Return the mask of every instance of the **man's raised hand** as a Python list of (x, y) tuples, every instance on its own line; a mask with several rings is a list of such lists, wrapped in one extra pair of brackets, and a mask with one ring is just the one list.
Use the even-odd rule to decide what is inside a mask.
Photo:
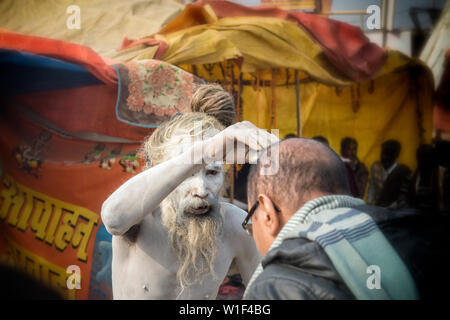
[(205, 163), (216, 162), (222, 162), (230, 164), (256, 163), (258, 152), (265, 149), (271, 145), (279, 141), (278, 137), (266, 131), (257, 127), (250, 122), (244, 121), (235, 124), (227, 128), (206, 141), (203, 145), (203, 158)]

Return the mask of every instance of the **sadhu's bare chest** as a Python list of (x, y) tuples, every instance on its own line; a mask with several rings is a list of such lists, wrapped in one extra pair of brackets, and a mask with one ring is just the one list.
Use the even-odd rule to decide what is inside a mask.
[(113, 244), (113, 291), (115, 299), (174, 299), (178, 298), (185, 299), (215, 299), (221, 283), (225, 277), (234, 258), (226, 236), (227, 232), (222, 233), (217, 242), (217, 257), (214, 262), (214, 276), (210, 274), (201, 276), (196, 283), (185, 289), (181, 295), (176, 275), (180, 265), (178, 258), (170, 243), (168, 234), (166, 229), (155, 216), (150, 215), (141, 222), (133, 243), (122, 237), (114, 237)]

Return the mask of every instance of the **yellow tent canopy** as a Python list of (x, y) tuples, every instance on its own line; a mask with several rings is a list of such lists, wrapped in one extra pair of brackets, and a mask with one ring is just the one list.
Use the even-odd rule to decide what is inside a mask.
[[(148, 37), (167, 43), (168, 47), (161, 59), (178, 66), (208, 81), (219, 82), (236, 96), (239, 120), (249, 120), (261, 128), (278, 129), (281, 138), (290, 133), (299, 133), (304, 137), (323, 136), (328, 139), (332, 148), (339, 152), (341, 138), (348, 136), (355, 138), (359, 142), (358, 157), (368, 166), (379, 159), (381, 142), (391, 138), (399, 141), (402, 146), (399, 161), (414, 169), (416, 165), (416, 149), (422, 143), (429, 143), (432, 135), (432, 104), (433, 80), (429, 69), (424, 64), (397, 51), (387, 50), (387, 57), (381, 69), (368, 80), (356, 82), (335, 68), (329, 61), (320, 45), (301, 27), (295, 22), (274, 17), (249, 16), (218, 17), (208, 4), (201, 6), (187, 6), (183, 12), (158, 33)], [(120, 52), (115, 59), (132, 60), (154, 57), (155, 47), (138, 46), (133, 55), (133, 48), (127, 50), (123, 57)]]

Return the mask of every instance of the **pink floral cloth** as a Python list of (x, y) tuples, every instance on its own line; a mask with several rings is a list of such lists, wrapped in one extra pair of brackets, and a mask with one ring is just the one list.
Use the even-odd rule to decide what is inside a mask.
[(190, 111), (190, 99), (197, 85), (203, 82), (201, 79), (177, 67), (161, 61), (155, 60), (143, 60), (139, 61), (134, 61), (118, 67), (121, 80), (121, 97), (118, 104), (117, 113), (118, 119), (131, 124), (147, 127), (156, 127), (162, 122), (166, 120), (172, 115), (178, 112), (184, 113)]

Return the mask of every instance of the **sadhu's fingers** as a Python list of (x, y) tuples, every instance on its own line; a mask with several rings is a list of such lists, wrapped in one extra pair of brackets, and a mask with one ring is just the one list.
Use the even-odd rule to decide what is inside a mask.
[(261, 147), (253, 133), (253, 130), (243, 130), (238, 132), (240, 133), (237, 136), (236, 134), (236, 139), (242, 143), (249, 146), (252, 149), (258, 150), (262, 148)]
[(263, 130), (258, 129), (251, 132), (248, 136), (252, 141), (256, 141), (257, 145), (258, 143), (258, 148), (253, 148), (258, 151), (259, 151), (267, 148), (274, 143), (278, 141), (278, 139), (273, 135)]

